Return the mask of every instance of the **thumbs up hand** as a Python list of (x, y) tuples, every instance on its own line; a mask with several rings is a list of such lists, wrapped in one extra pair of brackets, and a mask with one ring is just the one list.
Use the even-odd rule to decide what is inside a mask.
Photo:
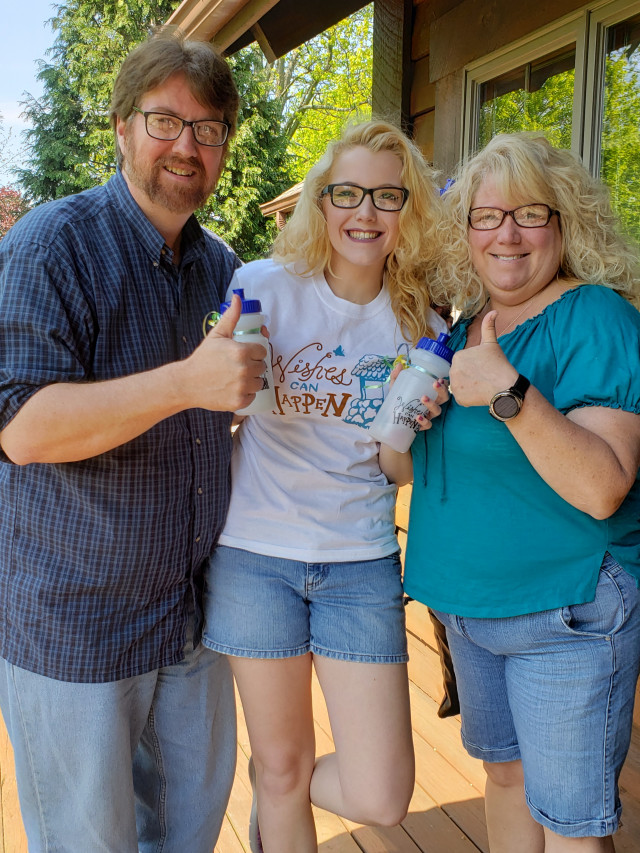
[(180, 362), (182, 387), (181, 392), (188, 402), (186, 407), (198, 407), (216, 411), (234, 411), (250, 404), (258, 391), (263, 388), (263, 375), (266, 369), (265, 360), (267, 353), (265, 347), (258, 343), (243, 343), (233, 340), (233, 333), (242, 311), (241, 299), (235, 293), (230, 305), (219, 320), (189, 357)]
[(510, 387), (517, 380), (518, 372), (507, 359), (497, 339), (496, 330), (497, 311), (489, 311), (482, 320), (479, 344), (454, 353), (450, 374), (450, 390), (457, 403), (463, 406), (488, 406), (494, 394)]

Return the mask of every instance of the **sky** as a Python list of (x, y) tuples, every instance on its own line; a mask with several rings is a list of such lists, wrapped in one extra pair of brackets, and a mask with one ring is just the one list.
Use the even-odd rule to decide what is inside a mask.
[[(53, 16), (55, 3), (51, 0), (0, 0), (2, 8), (2, 24), (0, 30), (0, 114), (3, 119), (0, 131), (5, 134), (10, 128), (12, 132), (11, 152), (17, 150), (21, 131), (26, 128), (25, 120), (19, 116), (23, 109), (19, 103), (27, 93), (37, 97), (42, 93), (42, 87), (36, 76), (39, 70), (37, 60), (46, 58), (46, 50), (54, 44), (54, 33), (45, 22)], [(3, 171), (0, 164), (0, 186), (12, 183), (15, 179), (9, 172)]]

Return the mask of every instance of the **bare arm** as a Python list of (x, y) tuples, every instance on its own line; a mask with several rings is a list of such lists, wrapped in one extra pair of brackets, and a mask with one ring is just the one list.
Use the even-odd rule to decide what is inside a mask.
[[(640, 463), (640, 415), (618, 409), (602, 407), (587, 407), (575, 410), (564, 416), (533, 387), (529, 387), (521, 413), (506, 425), (534, 468), (551, 488), (571, 505), (598, 519), (608, 518), (618, 509), (635, 481)], [(495, 312), (489, 312), (483, 320), (481, 344), (459, 352), (454, 357), (451, 374), (451, 385), (457, 402), (464, 406), (489, 405), (492, 395), (513, 385), (518, 373), (504, 355), (495, 335)]]
[(233, 303), (218, 324), (188, 358), (139, 374), (96, 383), (57, 383), (43, 388), (29, 399), (0, 434), (0, 445), (9, 458), (17, 464), (76, 461), (98, 455), (137, 437), (165, 418), (184, 410), (197, 407), (215, 411), (230, 411), (248, 405), (262, 385), (265, 349), (257, 344), (236, 343), (231, 337), (241, 309), (239, 297), (234, 297)]
[(413, 475), (412, 456), (410, 450), (404, 453), (401, 453), (384, 444), (380, 444), (379, 459), (380, 468), (387, 478), (389, 482), (394, 483), (398, 486), (403, 486), (413, 481)]

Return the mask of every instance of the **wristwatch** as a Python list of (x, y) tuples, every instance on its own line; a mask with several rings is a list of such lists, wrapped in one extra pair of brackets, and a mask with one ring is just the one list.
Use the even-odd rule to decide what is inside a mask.
[(517, 416), (521, 410), (526, 392), (530, 385), (530, 381), (522, 375), (518, 375), (517, 379), (513, 386), (507, 390), (496, 393), (490, 401), (489, 411), (492, 416), (499, 421), (504, 422), (508, 421)]

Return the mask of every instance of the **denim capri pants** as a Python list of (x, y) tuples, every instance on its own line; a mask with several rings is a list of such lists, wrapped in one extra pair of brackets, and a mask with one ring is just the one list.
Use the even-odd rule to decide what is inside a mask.
[(204, 602), (205, 620), (202, 642), (211, 649), (232, 656), (269, 659), (286, 658), (312, 653), (339, 660), (369, 663), (405, 663), (408, 659), (400, 559), (397, 553), (375, 560), (327, 563), (308, 563), (260, 554), (220, 545), (215, 551), (206, 573)]
[(618, 778), (629, 747), (635, 690), (640, 664), (640, 595), (635, 579), (607, 554), (601, 568), (594, 601), (511, 618), (469, 618), (434, 612), (445, 625), (458, 684), (461, 709), (463, 743), (470, 754), (487, 762), (522, 761), (527, 802), (534, 820), (563, 837), (603, 837), (613, 834), (618, 827), (621, 809), (618, 793)]

